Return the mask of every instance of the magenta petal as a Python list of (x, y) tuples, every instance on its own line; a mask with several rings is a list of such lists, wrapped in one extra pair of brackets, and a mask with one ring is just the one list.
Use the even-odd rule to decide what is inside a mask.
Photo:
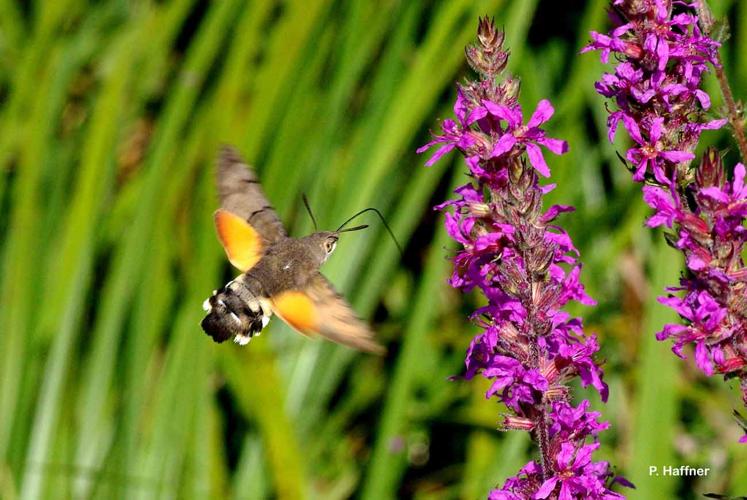
[(530, 163), (542, 176), (546, 177), (550, 177), (550, 171), (548, 166), (544, 159), (543, 155), (540, 148), (536, 144), (528, 143), (527, 142), (526, 147), (527, 155), (529, 159)]
[(686, 264), (688, 268), (694, 271), (700, 271), (706, 268), (708, 264), (700, 257), (693, 252), (686, 260)]
[(551, 118), (554, 113), (554, 109), (549, 100), (544, 99), (539, 102), (535, 111), (527, 124), (528, 127), (531, 128), (537, 127), (543, 123), (547, 122)]
[(637, 123), (633, 118), (626, 114), (622, 114), (622, 120), (624, 125), (632, 139), (636, 141), (639, 144), (644, 144), (645, 142), (642, 137), (639, 127)]
[(469, 114), (464, 121), (464, 126), (467, 126), (485, 117), (489, 112), (483, 107), (479, 107), (472, 110)]
[(663, 130), (663, 126), (664, 118), (660, 117), (656, 117), (652, 122), (649, 132), (650, 141), (652, 144), (657, 142), (661, 137)]
[(648, 165), (648, 161), (644, 158), (636, 162), (630, 153), (635, 150), (630, 150), (628, 153), (627, 159), (635, 164), (635, 171), (633, 175), (633, 181), (640, 182), (644, 180), (646, 171)]
[(574, 500), (574, 496), (572, 492), (570, 487), (568, 486), (568, 482), (565, 481), (561, 483), (561, 489), (558, 498), (558, 500)]
[(665, 224), (669, 227), (671, 227), (671, 223), (667, 217), (661, 214), (655, 214), (646, 221), (646, 225), (651, 228), (654, 228)]
[(535, 499), (544, 499), (548, 497), (552, 493), (555, 488), (558, 481), (558, 477), (552, 477), (544, 482), (536, 492), (534, 496)]
[(428, 167), (431, 166), (446, 154), (453, 150), (455, 146), (452, 144), (446, 144), (437, 150), (434, 154), (424, 165)]
[(512, 129), (521, 125), (522, 117), (520, 109), (514, 110), (510, 109), (508, 106), (496, 104), (486, 99), (483, 99), (483, 104), (489, 113), (507, 122)]
[(659, 58), (658, 70), (665, 70), (667, 63), (669, 59), (669, 46), (667, 40), (662, 37), (658, 39), (657, 51), (657, 55)]
[(562, 140), (550, 138), (543, 138), (536, 142), (546, 147), (554, 153), (559, 155), (564, 154), (569, 150), (567, 142)]
[(431, 147), (436, 144), (440, 142), (438, 141), (432, 141), (416, 149), (416, 154), (421, 154), (426, 151)]
[(581, 466), (582, 467), (588, 465), (591, 461), (593, 452), (600, 447), (600, 443), (595, 443), (593, 444), (585, 445), (579, 450), (577, 452), (574, 465), (577, 467)]
[(517, 141), (512, 133), (507, 133), (500, 137), (500, 138), (495, 145), (491, 153), (490, 157), (492, 158), (500, 156), (504, 154), (513, 148)]
[(692, 153), (683, 151), (661, 151), (660, 156), (669, 161), (676, 163), (688, 161), (692, 160), (696, 156)]
[(547, 194), (552, 191), (557, 187), (557, 184), (553, 183), (540, 187), (543, 195)]
[(729, 198), (728, 194), (724, 193), (720, 188), (711, 186), (711, 187), (704, 188), (700, 190), (700, 194), (701, 194), (709, 198), (723, 203), (729, 203)]
[(711, 105), (711, 101), (708, 94), (702, 90), (696, 88), (695, 93), (696, 98), (700, 101), (701, 107), (705, 110), (709, 109)]
[(655, 52), (657, 44), (657, 39), (655, 33), (647, 33), (643, 45), (643, 47), (646, 51), (651, 53)]
[(481, 170), (480, 169), (480, 159), (479, 155), (475, 155), (465, 158), (465, 161), (471, 171), (476, 173)]
[(453, 109), (455, 115), (460, 118), (460, 121), (464, 122), (464, 119), (467, 115), (468, 108), (467, 103), (461, 88), (458, 85), (457, 92), (457, 97)]
[(747, 192), (745, 192), (745, 184), (746, 170), (744, 164), (739, 163), (734, 167), (734, 172), (733, 191), (736, 197), (742, 198), (747, 196)]
[(568, 442), (561, 443), (560, 451), (556, 455), (556, 461), (558, 465), (561, 469), (565, 469), (569, 467), (574, 457), (576, 449), (575, 449), (574, 445)]
[(487, 110), (490, 113), (494, 115), (502, 118), (505, 112), (504, 110), (504, 106), (494, 103), (486, 99), (482, 100), (483, 105)]
[(568, 205), (552, 205), (541, 217), (541, 221), (545, 223), (552, 222), (558, 215), (562, 213), (571, 212), (575, 211), (575, 207)]
[(710, 376), (713, 374), (713, 367), (708, 352), (707, 347), (703, 341), (696, 343), (695, 354), (695, 358), (697, 366), (707, 375)]
[(702, 124), (698, 127), (702, 130), (716, 130), (721, 128), (729, 121), (726, 119), (715, 119)]

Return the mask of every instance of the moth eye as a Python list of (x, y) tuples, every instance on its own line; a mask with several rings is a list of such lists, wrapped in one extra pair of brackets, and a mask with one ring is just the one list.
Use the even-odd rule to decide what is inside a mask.
[(336, 241), (332, 240), (327, 240), (324, 245), (325, 247), (325, 251), (329, 254), (331, 254), (334, 250), (336, 246)]

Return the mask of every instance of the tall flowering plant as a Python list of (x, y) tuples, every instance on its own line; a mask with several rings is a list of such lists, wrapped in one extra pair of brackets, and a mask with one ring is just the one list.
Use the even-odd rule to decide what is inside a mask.
[[(720, 128), (730, 121), (743, 159), (747, 150), (743, 127), (719, 60), (719, 43), (708, 36), (713, 21), (702, 2), (661, 0), (613, 0), (610, 13), (614, 28), (607, 34), (592, 32), (592, 41), (583, 51), (599, 50), (605, 64), (613, 53), (617, 62), (614, 72), (604, 74), (596, 86), (597, 92), (609, 100), (609, 140), (621, 122), (634, 143), (624, 156), (636, 182), (643, 183), (643, 199), (655, 211), (646, 223), (651, 227), (665, 226), (668, 243), (685, 255), (687, 271), (679, 283), (658, 300), (676, 310), (684, 322), (678, 324), (668, 324), (656, 335), (659, 340), (673, 339), (673, 352), (684, 359), (686, 345), (693, 345), (696, 365), (707, 375), (717, 374), (740, 380), (743, 399), (747, 406), (747, 270), (743, 257), (747, 235), (744, 223), (747, 216), (747, 188), (744, 164), (736, 164), (730, 180), (719, 154), (714, 149), (708, 149), (697, 167), (693, 164), (695, 148), (703, 131)], [(707, 119), (711, 98), (701, 87), (702, 76), (714, 66), (726, 98), (729, 119)]]
[(608, 390), (594, 356), (599, 348), (595, 337), (584, 333), (580, 319), (572, 317), (562, 309), (571, 299), (589, 305), (594, 304), (579, 280), (578, 254), (569, 236), (555, 221), (560, 214), (574, 210), (571, 206), (555, 205), (543, 210), (543, 196), (555, 186), (540, 185), (539, 178), (551, 176), (544, 153), (564, 154), (568, 143), (547, 136), (542, 127), (555, 113), (549, 101), (541, 101), (526, 122), (518, 101), (519, 83), (509, 76), (497, 80), (507, 65), (508, 53), (502, 48), (503, 36), (487, 18), (479, 22), (478, 43), (466, 49), (467, 60), (481, 78), (459, 86), (454, 111), (456, 120), (444, 119), (441, 133), (417, 152), (437, 148), (425, 165), (429, 166), (454, 149), (464, 156), (472, 180), (455, 191), (457, 196), (435, 208), (445, 211), (446, 230), (462, 246), (455, 257), (451, 285), (465, 292), (478, 288), (489, 302), (472, 315), (483, 331), (471, 341), (466, 357), (466, 379), (481, 376), (492, 382), (485, 397), (498, 399), (508, 409), (500, 424), (503, 430), (515, 429), (529, 432), (539, 448), (538, 458), (525, 465), (518, 474), (490, 493), (490, 499), (601, 498), (623, 498), (609, 489), (615, 480), (607, 462), (593, 461), (593, 453), (599, 446), (597, 435), (609, 425), (599, 421), (600, 413), (590, 411), (587, 399), (574, 406), (567, 383), (578, 376), (583, 386), (592, 385), (606, 402)]

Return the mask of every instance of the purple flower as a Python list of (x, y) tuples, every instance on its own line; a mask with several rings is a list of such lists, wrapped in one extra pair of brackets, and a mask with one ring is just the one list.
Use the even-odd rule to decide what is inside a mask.
[[(612, 19), (617, 25), (609, 35), (591, 34), (592, 42), (581, 51), (600, 50), (602, 61), (608, 63), (610, 53), (614, 52), (620, 61), (613, 74), (605, 74), (596, 85), (597, 92), (613, 101), (618, 109), (611, 112), (608, 122), (610, 142), (621, 120), (637, 146), (628, 150), (626, 157), (633, 165), (635, 181), (642, 182), (647, 174), (653, 175), (661, 184), (670, 183), (677, 170), (682, 171), (694, 157), (693, 152), (702, 130), (723, 127), (725, 120), (703, 120), (703, 111), (710, 107), (710, 98), (700, 87), (702, 76), (707, 70), (707, 63), (716, 61), (718, 43), (703, 35), (698, 25), (698, 18), (689, 11), (673, 14), (671, 3), (651, 0), (636, 2), (635, 8), (628, 4), (622, 4), (616, 9), (625, 17)], [(689, 6), (689, 2), (675, 2), (680, 6)]]
[(635, 56), (640, 54), (640, 49), (630, 44), (621, 38), (624, 35), (628, 32), (631, 26), (630, 24), (624, 24), (617, 27), (608, 35), (595, 32), (591, 32), (592, 43), (582, 49), (582, 53), (592, 50), (601, 50), (601, 59), (603, 63), (607, 63), (609, 59), (609, 55), (613, 52), (625, 53), (630, 55)]
[(686, 162), (694, 159), (694, 154), (685, 151), (667, 150), (661, 140), (663, 132), (664, 117), (657, 117), (652, 120), (648, 130), (648, 139), (644, 139), (636, 122), (632, 120), (624, 120), (627, 129), (634, 141), (638, 143), (639, 147), (629, 149), (626, 156), (635, 166), (634, 180), (640, 182), (644, 180), (644, 174), (648, 171), (653, 173), (657, 180), (663, 183), (669, 182), (662, 166), (662, 160), (674, 163)]
[(434, 164), (443, 156), (455, 148), (465, 151), (474, 144), (475, 139), (469, 132), (469, 126), (486, 115), (487, 111), (483, 108), (468, 109), (462, 92), (460, 88), (454, 107), (454, 112), (458, 119), (459, 124), (450, 119), (444, 120), (442, 127), (445, 134), (439, 136), (435, 136), (434, 140), (417, 149), (417, 153), (422, 153), (437, 144), (443, 144), (430, 159), (426, 162), (426, 166), (430, 166)]
[(730, 184), (727, 182), (725, 186), (721, 188), (715, 186), (705, 187), (699, 191), (701, 195), (721, 204), (730, 213), (727, 215), (744, 218), (747, 213), (747, 186), (745, 183), (745, 166), (740, 163), (735, 166), (734, 175), (734, 181)]
[(681, 219), (682, 213), (679, 208), (679, 198), (674, 198), (669, 190), (654, 186), (643, 186), (644, 200), (649, 206), (655, 210), (655, 214), (648, 219), (647, 225), (653, 228), (665, 224), (668, 228), (672, 228), (673, 224)]
[(711, 99), (701, 87), (702, 77), (710, 65), (718, 65), (718, 42), (704, 35), (694, 12), (695, 2), (654, 0), (638, 0), (634, 2), (616, 1), (615, 27), (609, 36), (592, 33), (592, 41), (583, 51), (600, 50), (602, 60), (607, 62), (612, 52), (619, 61), (614, 74), (605, 74), (596, 85), (597, 92), (613, 102), (608, 121), (610, 141), (621, 121), (636, 145), (628, 150), (625, 156), (632, 164), (633, 180), (648, 183), (643, 188), (644, 201), (655, 211), (646, 223), (650, 227), (666, 226), (669, 244), (683, 253), (690, 276), (681, 280), (680, 287), (668, 289), (682, 296), (670, 294), (659, 301), (679, 313), (684, 324), (667, 324), (657, 335), (658, 340), (673, 340), (672, 352), (684, 359), (686, 349), (692, 348), (696, 365), (708, 376), (717, 373), (740, 379), (745, 405), (747, 400), (747, 269), (742, 258), (747, 237), (747, 190), (744, 164), (737, 164), (730, 183), (720, 155), (713, 149), (708, 149), (693, 176), (688, 165), (703, 131), (725, 126), (727, 119), (707, 119), (704, 112), (711, 107)]
[(592, 454), (599, 446), (598, 442), (576, 448), (570, 443), (566, 442), (561, 444), (560, 450), (555, 457), (555, 463), (559, 473), (545, 481), (535, 494), (534, 499), (546, 499), (557, 490), (557, 499), (562, 500), (570, 500), (579, 498), (590, 499), (604, 499), (623, 498), (622, 496), (608, 490), (604, 481), (600, 480), (600, 477), (606, 477), (608, 467), (605, 462), (592, 462)]
[(609, 427), (608, 423), (599, 423), (598, 418), (602, 415), (598, 412), (592, 412), (588, 411), (590, 403), (588, 400), (583, 400), (576, 408), (564, 401), (557, 401), (552, 404), (552, 417), (553, 423), (550, 429), (550, 433), (551, 437), (561, 438), (566, 440), (579, 437), (594, 436)]
[(494, 146), (490, 154), (491, 158), (499, 157), (519, 148), (519, 150), (523, 147), (532, 166), (544, 177), (550, 177), (550, 172), (539, 145), (545, 146), (555, 154), (565, 154), (568, 150), (567, 142), (547, 137), (544, 131), (539, 126), (548, 121), (554, 113), (554, 109), (548, 100), (539, 101), (537, 108), (526, 125), (522, 125), (523, 118), (520, 106), (516, 105), (511, 107), (495, 103), (488, 100), (483, 100), (483, 104), (486, 110), (492, 115), (507, 123), (506, 130)]
[(607, 384), (603, 382), (601, 368), (592, 360), (592, 355), (598, 350), (598, 346), (594, 337), (590, 335), (585, 342), (578, 340), (576, 345), (568, 344), (561, 344), (558, 353), (558, 358), (567, 364), (580, 377), (582, 386), (586, 386), (591, 385), (600, 393), (602, 400), (606, 402), (608, 395), (608, 388)]
[(501, 489), (492, 490), (489, 495), (489, 500), (524, 500), (528, 498), (532, 498), (542, 482), (541, 467), (534, 461), (529, 461), (519, 472), (516, 476), (508, 478)]
[[(548, 137), (542, 127), (555, 112), (548, 100), (541, 100), (525, 125), (517, 100), (518, 84), (510, 78), (498, 81), (496, 68), (504, 67), (508, 54), (500, 48), (503, 38), (489, 22), (481, 21), (477, 44), (466, 51), (471, 66), (479, 71), (483, 79), (459, 87), (454, 112), (458, 121), (444, 120), (443, 133), (418, 151), (438, 146), (428, 165), (455, 148), (463, 154), (472, 182), (455, 190), (456, 197), (435, 207), (445, 212), (445, 230), (461, 247), (455, 256), (451, 285), (466, 292), (477, 288), (489, 302), (471, 317), (484, 330), (471, 341), (466, 355), (464, 380), (481, 376), (491, 381), (485, 398), (499, 400), (511, 413), (502, 415), (502, 428), (527, 431), (539, 442), (540, 460), (530, 462), (501, 488), (491, 491), (490, 499), (517, 499), (540, 498), (542, 484), (547, 489), (556, 484), (561, 492), (580, 498), (619, 498), (608, 489), (614, 479), (605, 462), (593, 462), (591, 456), (597, 445), (597, 434), (608, 426), (598, 421), (599, 413), (590, 411), (588, 401), (572, 407), (568, 382), (578, 377), (583, 385), (594, 386), (606, 401), (608, 391), (601, 369), (594, 359), (599, 347), (594, 336), (585, 334), (580, 319), (570, 317), (563, 309), (570, 300), (593, 306), (596, 302), (587, 295), (580, 279), (579, 254), (567, 232), (555, 222), (563, 214), (573, 211), (573, 207), (558, 204), (543, 210), (542, 198), (553, 186), (540, 186), (538, 175), (551, 175), (541, 147), (561, 155), (569, 149), (565, 141)], [(580, 450), (565, 459), (556, 450)]]

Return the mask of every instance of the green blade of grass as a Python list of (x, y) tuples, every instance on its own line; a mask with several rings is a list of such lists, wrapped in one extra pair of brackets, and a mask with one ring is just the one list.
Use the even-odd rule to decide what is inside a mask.
[[(198, 426), (200, 413), (208, 410), (197, 406), (210, 395), (203, 394), (210, 389), (209, 376), (211, 350), (204, 347), (205, 336), (198, 334), (197, 328), (203, 312), (200, 306), (206, 293), (215, 277), (222, 258), (214, 250), (215, 243), (210, 231), (212, 206), (212, 172), (206, 169), (199, 177), (202, 181), (189, 220), (195, 230), (192, 242), (194, 250), (188, 263), (188, 291), (174, 315), (173, 339), (165, 353), (162, 374), (155, 394), (152, 424), (147, 442), (142, 448), (143, 453), (138, 469), (140, 475), (149, 477), (158, 482), (157, 492), (140, 491), (136, 498), (149, 498), (154, 495), (175, 498), (182, 492), (183, 486), (188, 490), (191, 482), (198, 473), (189, 469), (190, 444), (198, 437), (194, 434), (209, 431)], [(199, 489), (210, 489), (203, 481)]]
[(676, 435), (674, 424), (678, 415), (678, 398), (675, 381), (678, 372), (677, 368), (679, 361), (674, 357), (665, 343), (657, 341), (654, 335), (666, 323), (679, 321), (675, 313), (657, 301), (655, 297), (663, 292), (664, 288), (676, 283), (681, 267), (679, 259), (673, 257), (674, 250), (659, 240), (651, 256), (651, 295), (646, 304), (646, 318), (641, 339), (641, 354), (636, 385), (638, 391), (634, 419), (631, 463), (629, 465), (629, 479), (636, 485), (636, 489), (628, 494), (632, 498), (673, 498), (675, 481), (672, 476), (659, 476), (649, 474), (649, 466), (660, 467), (675, 464), (674, 440)]
[(121, 111), (131, 69), (132, 56), (127, 46), (133, 33), (118, 40), (113, 52), (115, 65), (102, 92), (93, 120), (92, 133), (84, 151), (84, 158), (74, 203), (70, 210), (62, 242), (55, 286), (47, 292), (58, 303), (63, 304), (59, 325), (47, 363), (34, 421), (34, 428), (26, 461), (21, 498), (37, 499), (44, 487), (45, 476), (38, 471), (38, 465), (46, 461), (51, 445), (62, 402), (61, 398), (67, 378), (73, 346), (78, 333), (79, 323), (92, 265), (94, 232), (97, 221), (93, 214), (97, 214), (112, 177), (112, 168), (102, 172), (101, 165), (111, 165), (110, 156), (119, 127), (117, 119)]
[(291, 71), (298, 62), (316, 21), (330, 6), (330, 0), (295, 0), (287, 5), (287, 11), (272, 33), (272, 38), (268, 43), (266, 63), (261, 66), (254, 81), (253, 95), (257, 97), (253, 104), (247, 127), (251, 132), (243, 142), (245, 154), (250, 161), (254, 160), (265, 143), (265, 139), (272, 130), (271, 126), (277, 118), (277, 111), (282, 108), (282, 99), (292, 84)]
[(467, 454), (464, 471), (461, 482), (461, 498), (487, 498), (488, 491), (503, 483), (506, 478), (516, 475), (517, 471), (527, 462), (526, 451), (528, 444), (529, 436), (521, 432), (512, 431), (506, 432), (497, 431), (497, 423), (500, 417), (498, 411), (500, 407), (486, 400), (484, 387), (475, 387), (472, 392), (472, 411), (488, 424), (486, 428), (478, 428), (471, 432), (467, 446)]
[[(390, 38), (382, 56), (381, 62), (377, 68), (371, 90), (370, 105), (350, 141), (357, 152), (351, 161), (354, 165), (367, 147), (366, 137), (374, 136), (386, 110), (384, 104), (387, 96), (396, 86), (397, 76), (403, 69), (400, 54), (409, 49), (417, 18), (422, 7), (416, 2), (410, 2), (403, 14), (404, 18)], [(323, 394), (328, 394), (340, 375), (336, 372), (322, 375), (314, 372), (325, 366), (339, 366), (342, 370), (346, 363), (337, 359), (320, 361), (320, 356), (329, 355), (319, 343), (310, 343), (303, 346), (297, 362), (289, 376), (289, 409), (297, 409), (302, 407), (313, 415), (320, 411), (326, 398)], [(328, 165), (327, 169), (331, 172), (338, 171), (339, 161)], [(339, 356), (345, 356), (349, 360), (352, 356), (348, 351), (339, 350)], [(310, 193), (313, 205), (319, 207), (315, 200), (322, 201), (321, 197), (314, 198), (314, 193)], [(317, 181), (316, 190), (322, 191), (323, 182)], [(317, 419), (311, 418), (307, 421), (310, 426)], [(320, 220), (324, 220), (324, 215), (316, 211)], [(379, 107), (374, 103), (383, 103)], [(329, 201), (329, 191), (326, 197)]]
[(262, 443), (258, 437), (250, 434), (244, 441), (242, 448), (242, 453), (237, 466), (237, 470), (232, 487), (233, 492), (232, 497), (238, 499), (243, 499), (266, 498), (269, 496), (268, 489), (268, 485), (264, 475), (265, 454)]
[[(443, 285), (450, 264), (444, 257), (444, 247), (451, 248), (450, 239), (447, 232), (438, 224), (425, 266), (425, 270), (417, 291), (408, 322), (403, 334), (402, 349), (397, 359), (391, 383), (387, 393), (369, 466), (367, 468), (360, 498), (367, 499), (394, 498), (396, 494), (398, 480), (406, 465), (405, 457), (403, 451), (394, 451), (392, 447), (395, 439), (404, 437), (408, 426), (407, 409), (420, 353), (427, 341), (426, 335), (435, 317), (435, 310), (432, 306), (433, 289)], [(461, 183), (463, 174), (458, 167), (452, 186), (456, 187)]]
[(128, 307), (147, 261), (145, 257), (150, 248), (142, 242), (147, 242), (153, 233), (154, 221), (166, 216), (163, 212), (172, 208), (161, 203), (161, 197), (170, 174), (169, 168), (173, 167), (178, 139), (186, 124), (207, 72), (228, 31), (238, 6), (239, 1), (228, 1), (215, 4), (211, 7), (193, 45), (190, 49), (186, 62), (153, 141), (154, 145), (148, 161), (143, 188), (135, 216), (114, 258), (113, 269), (102, 289), (101, 304), (94, 328), (92, 347), (84, 368), (83, 387), (80, 403), (80, 422), (90, 435), (80, 437), (78, 444), (77, 462), (89, 467), (99, 462), (103, 457), (111, 440), (110, 416), (112, 409), (107, 402), (112, 382), (119, 341)]
[[(4, 243), (3, 253), (2, 296), (3, 307), (0, 317), (6, 333), (1, 337), (0, 364), (0, 457), (6, 457), (14, 421), (14, 413), (19, 395), (20, 381), (23, 377), (25, 355), (28, 351), (29, 337), (35, 326), (31, 321), (32, 306), (36, 299), (37, 289), (32, 285), (37, 278), (36, 271), (42, 258), (42, 250), (37, 239), (41, 232), (42, 198), (42, 182), (48, 160), (48, 145), (55, 117), (63, 103), (63, 96), (70, 79), (70, 73), (62, 71), (54, 79), (50, 73), (42, 89), (50, 97), (49, 101), (40, 100), (36, 102), (26, 126), (29, 139), (22, 151), (16, 180), (12, 194), (13, 210), (10, 219), (9, 236)], [(51, 58), (51, 73), (67, 60), (60, 57), (59, 50)]]
[[(304, 465), (293, 426), (283, 410), (284, 402), (283, 386), (276, 369), (276, 362), (265, 344), (256, 344), (250, 349), (226, 351), (222, 358), (227, 381), (238, 398), (238, 402), (244, 413), (249, 417), (255, 419), (260, 427), (276, 493), (280, 499), (298, 499), (307, 498), (309, 493), (305, 478)], [(252, 379), (247, 378), (245, 366), (254, 366)]]

